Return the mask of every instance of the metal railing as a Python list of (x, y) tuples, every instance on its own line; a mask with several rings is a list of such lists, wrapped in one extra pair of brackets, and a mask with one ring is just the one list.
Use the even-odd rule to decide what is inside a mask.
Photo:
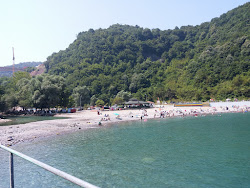
[(14, 150), (0, 144), (0, 148), (1, 148), (9, 152), (10, 152), (10, 188), (14, 188), (14, 169), (13, 154), (14, 154), (44, 169), (61, 177), (79, 186), (89, 188), (98, 188), (98, 187), (80, 179), (73, 176), (55, 168), (48, 165), (30, 157)]

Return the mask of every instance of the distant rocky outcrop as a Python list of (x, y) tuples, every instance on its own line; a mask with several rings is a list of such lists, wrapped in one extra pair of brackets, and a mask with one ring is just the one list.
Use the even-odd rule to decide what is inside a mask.
[(36, 70), (33, 71), (29, 74), (32, 76), (34, 76), (42, 74), (45, 72), (45, 68), (44, 64), (41, 64), (37, 66)]

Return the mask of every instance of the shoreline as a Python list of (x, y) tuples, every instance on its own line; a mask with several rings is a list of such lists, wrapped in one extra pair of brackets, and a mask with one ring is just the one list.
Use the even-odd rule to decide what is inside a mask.
[(0, 126), (1, 124), (1, 123), (5, 123), (11, 121), (10, 119), (0, 119)]
[[(53, 138), (53, 136), (68, 134), (79, 131), (84, 131), (88, 129), (106, 127), (116, 123), (132, 121), (138, 121), (140, 120), (147, 121), (147, 119), (151, 119), (168, 118), (190, 116), (199, 116), (212, 114), (231, 113), (236, 113), (245, 112), (249, 111), (250, 107), (240, 107), (236, 108), (232, 107), (228, 108), (222, 107), (218, 108), (214, 107), (174, 107), (171, 105), (166, 105), (162, 108), (151, 108), (144, 110), (136, 109), (132, 109), (113, 111), (100, 111), (100, 115), (98, 115), (97, 110), (85, 110), (70, 114), (59, 114), (55, 117), (65, 117), (69, 119), (62, 119), (48, 120), (33, 122), (23, 124), (4, 126), (0, 126), (0, 144), (7, 146), (11, 146), (17, 144), (28, 141), (31, 142), (36, 139), (41, 138)], [(97, 124), (101, 122), (101, 126)], [(101, 119), (106, 120), (102, 122)]]

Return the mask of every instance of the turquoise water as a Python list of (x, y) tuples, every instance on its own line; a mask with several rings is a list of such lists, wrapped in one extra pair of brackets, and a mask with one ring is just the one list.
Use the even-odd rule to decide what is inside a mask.
[[(177, 188), (228, 187), (233, 188), (246, 187), (250, 187), (250, 113), (243, 114), (222, 114), (221, 116), (191, 117), (168, 119), (151, 120), (146, 122), (131, 122), (117, 125), (107, 128), (93, 129), (68, 135), (59, 136), (52, 139), (42, 139), (36, 142), (20, 144), (13, 147), (15, 149), (48, 164), (91, 183), (101, 187), (170, 187)], [(53, 187), (57, 188), (78, 187), (17, 157), (15, 157), (15, 181), (16, 187), (34, 188), (37, 187)], [(1, 165), (0, 168), (0, 187), (4, 188), (9, 186), (8, 174), (8, 155), (4, 152), (0, 150)]]
[(0, 126), (5, 126), (12, 125), (23, 124), (31, 122), (42, 121), (46, 120), (61, 119), (65, 119), (64, 117), (60, 117), (46, 116), (10, 116), (8, 117), (5, 118), (8, 119), (12, 120), (4, 123), (0, 123)]

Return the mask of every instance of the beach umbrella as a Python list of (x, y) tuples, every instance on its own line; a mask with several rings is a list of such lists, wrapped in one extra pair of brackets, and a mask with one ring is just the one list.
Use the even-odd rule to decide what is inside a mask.
[(118, 113), (114, 113), (116, 115), (120, 115)]

